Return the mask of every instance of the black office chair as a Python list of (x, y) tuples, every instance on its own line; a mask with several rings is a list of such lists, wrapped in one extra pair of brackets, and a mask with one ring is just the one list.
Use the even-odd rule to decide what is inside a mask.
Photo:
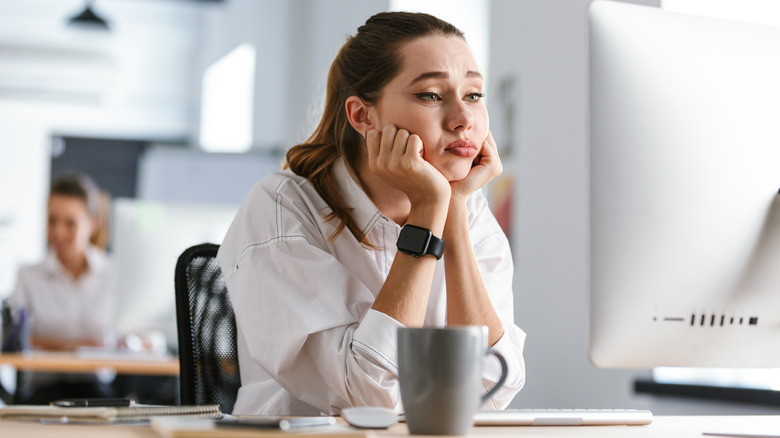
[(190, 247), (182, 253), (177, 262), (175, 274), (175, 285), (180, 371), (180, 404), (186, 405), (219, 404), (223, 413), (232, 413), (240, 383), (239, 366), (237, 352), (237, 333), (234, 314), (227, 292), (226, 286), (216, 256), (220, 245), (205, 243)]

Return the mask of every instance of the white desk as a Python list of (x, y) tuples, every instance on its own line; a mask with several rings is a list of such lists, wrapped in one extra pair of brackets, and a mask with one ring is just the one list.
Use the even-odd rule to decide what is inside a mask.
[[(780, 416), (657, 416), (649, 426), (593, 426), (551, 427), (486, 427), (474, 428), (469, 436), (474, 437), (494, 437), (498, 436), (554, 438), (558, 437), (629, 438), (635, 437), (682, 438), (701, 438), (703, 432), (732, 432), (774, 434), (780, 435)], [(111, 438), (159, 438), (149, 426), (105, 426), (59, 425), (6, 421), (0, 420), (0, 436), (7, 438), (23, 437), (28, 438), (46, 437), (71, 438), (86, 438), (111, 436)], [(354, 431), (354, 437), (378, 438), (410, 436), (405, 424), (399, 424), (387, 431)], [(286, 435), (280, 431), (277, 435)]]

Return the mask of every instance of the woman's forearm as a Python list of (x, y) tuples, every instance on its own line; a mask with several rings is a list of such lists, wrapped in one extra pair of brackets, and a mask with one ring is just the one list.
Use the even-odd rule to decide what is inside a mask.
[[(373, 308), (391, 317), (406, 326), (415, 327), (422, 326), (427, 308), (429, 296), (437, 259), (431, 255), (420, 257), (414, 257), (399, 251), (396, 255), (390, 270), (383, 286), (375, 300)], [(437, 237), (442, 235), (447, 214), (447, 200), (443, 200), (441, 205), (429, 205), (418, 207), (413, 206), (406, 223), (428, 229)]]
[(444, 232), (445, 248), (444, 256), (447, 291), (447, 317), (448, 325), (483, 325), (489, 327), (489, 345), (494, 345), (503, 335), (504, 331), (503, 326), (491, 302), (480, 272), (469, 235), (465, 200), (455, 200), (451, 203)]

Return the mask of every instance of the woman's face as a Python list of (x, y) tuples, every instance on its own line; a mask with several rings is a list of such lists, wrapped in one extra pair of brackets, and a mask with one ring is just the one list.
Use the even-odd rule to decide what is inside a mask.
[(48, 199), (48, 213), (47, 232), (49, 244), (60, 259), (83, 254), (89, 246), (89, 241), (93, 228), (93, 222), (88, 213), (86, 203), (78, 197), (55, 194)]
[(482, 100), (483, 80), (468, 46), (462, 39), (450, 36), (432, 36), (416, 39), (400, 48), (402, 67), (398, 75), (386, 85), (375, 107), (379, 129), (391, 124), (417, 135), (422, 139), (424, 146), (424, 159), (430, 163), (450, 181), (459, 181), (467, 176), (488, 134), (489, 126), (487, 110)]

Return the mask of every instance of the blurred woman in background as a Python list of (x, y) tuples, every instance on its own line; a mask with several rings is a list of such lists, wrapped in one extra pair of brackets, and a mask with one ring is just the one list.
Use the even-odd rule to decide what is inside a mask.
[[(110, 347), (117, 344), (113, 324), (115, 320), (115, 293), (113, 268), (104, 250), (92, 243), (104, 239), (106, 232), (100, 229), (101, 192), (91, 178), (81, 173), (59, 177), (52, 183), (47, 206), (47, 225), (48, 255), (42, 262), (19, 269), (16, 288), (8, 301), (16, 314), (25, 313), (30, 323), (29, 345), (33, 348), (51, 350), (74, 350), (80, 347)], [(55, 375), (37, 373), (20, 389), (31, 393), (27, 399), (21, 398), (28, 403), (46, 403), (58, 397), (106, 396), (111, 392), (108, 386), (101, 383), (93, 375)]]

